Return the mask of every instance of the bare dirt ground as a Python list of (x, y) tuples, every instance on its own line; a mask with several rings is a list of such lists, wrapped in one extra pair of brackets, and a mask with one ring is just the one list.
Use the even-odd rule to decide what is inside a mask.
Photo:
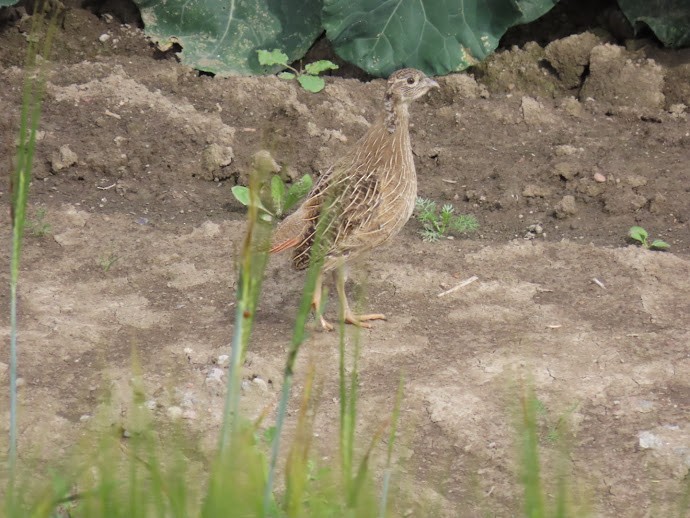
[[(392, 406), (401, 374), (405, 381), (398, 484), (411, 496), (400, 508), (420, 509), (432, 501), (441, 516), (519, 515), (514, 423), (522, 385), (531, 379), (542, 404), (542, 445), (545, 458), (552, 461), (559, 447), (551, 433), (562, 418), (572, 432), (568, 467), (594, 517), (667, 516), (679, 500), (690, 465), (690, 146), (690, 53), (660, 50), (652, 40), (620, 46), (608, 35), (589, 33), (559, 40), (544, 49), (535, 44), (499, 53), (473, 77), (463, 74), (439, 79), (442, 88), (414, 106), (412, 135), (421, 195), (475, 215), (482, 227), (472, 236), (426, 244), (413, 219), (396, 240), (353, 268), (351, 288), (366, 309), (388, 313), (389, 320), (361, 333), (360, 415), (362, 445)], [(245, 180), (254, 152), (268, 148), (286, 176), (317, 174), (364, 132), (380, 106), (384, 82), (331, 77), (324, 92), (314, 95), (273, 77), (218, 79), (199, 75), (152, 49), (139, 30), (73, 7), (59, 33), (45, 103), (30, 203), (34, 221), (43, 210), (51, 231), (26, 238), (20, 288), (21, 448), (49, 460), (61, 457), (89, 428), (89, 420), (103, 403), (104, 386), (123, 407), (111, 415), (112, 425), (125, 427), (132, 349), (138, 350), (151, 407), (160, 417), (180, 417), (211, 446), (220, 424), (224, 381), (223, 362), (232, 333), (235, 255), (243, 233), (243, 211), (229, 190)], [(276, 257), (269, 267), (244, 379), (244, 409), (250, 417), (275, 406), (289, 336), (304, 277), (288, 268), (287, 258)], [(0, 121), (3, 171), (9, 168), (20, 107), (26, 21), (0, 25)], [(315, 432), (327, 441), (337, 435), (337, 335), (314, 331), (301, 358), (300, 376), (310, 362), (317, 364), (322, 391)], [(649, 252), (625, 242), (628, 227), (637, 224), (671, 244), (671, 252)], [(0, 290), (0, 337), (8, 341), (8, 290)], [(437, 294), (474, 274), (480, 280), (444, 298)], [(9, 259), (5, 245), (0, 253), (0, 280), (7, 287)], [(9, 243), (8, 210), (0, 211), (0, 242)], [(6, 396), (6, 359), (0, 365), (0, 391)], [(0, 204), (10, 204), (6, 181), (0, 188)]]

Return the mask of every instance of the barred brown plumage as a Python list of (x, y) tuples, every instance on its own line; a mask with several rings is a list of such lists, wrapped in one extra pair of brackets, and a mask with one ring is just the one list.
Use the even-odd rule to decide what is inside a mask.
[[(293, 248), (293, 265), (300, 270), (308, 266), (319, 226), (323, 267), (318, 277), (312, 305), (316, 309), (320, 309), (322, 273), (334, 270), (339, 298), (343, 305), (346, 322), (364, 327), (370, 327), (366, 320), (386, 319), (383, 314), (354, 315), (350, 310), (345, 291), (345, 275), (341, 266), (386, 241), (398, 233), (412, 214), (417, 194), (417, 182), (409, 135), (409, 104), (439, 85), (416, 69), (403, 69), (393, 73), (388, 80), (383, 113), (356, 145), (321, 176), (301, 206), (280, 224), (273, 239), (272, 253)], [(334, 329), (321, 315), (321, 324), (326, 330)]]

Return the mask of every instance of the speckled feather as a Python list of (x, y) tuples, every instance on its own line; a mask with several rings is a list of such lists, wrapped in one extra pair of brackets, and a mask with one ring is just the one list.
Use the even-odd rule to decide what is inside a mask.
[(327, 213), (323, 226), (324, 272), (335, 268), (340, 261), (347, 261), (383, 243), (398, 233), (411, 216), (417, 194), (417, 182), (409, 135), (408, 104), (437, 85), (416, 69), (404, 69), (394, 73), (388, 81), (383, 113), (351, 150), (322, 175), (301, 206), (280, 224), (274, 238), (272, 252), (293, 248), (293, 264), (299, 270), (308, 266), (319, 219)]

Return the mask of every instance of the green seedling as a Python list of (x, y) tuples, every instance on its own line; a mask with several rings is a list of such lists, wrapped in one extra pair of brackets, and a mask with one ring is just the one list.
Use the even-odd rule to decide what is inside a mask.
[(36, 210), (34, 219), (27, 221), (27, 228), (31, 235), (35, 237), (44, 237), (50, 234), (53, 229), (49, 223), (45, 222), (46, 210), (44, 207), (41, 207)]
[(670, 245), (662, 240), (656, 239), (650, 242), (648, 238), (648, 232), (644, 228), (637, 226), (632, 226), (628, 232), (628, 237), (638, 243), (646, 249), (655, 250), (664, 250), (670, 248)]
[[(265, 204), (259, 201), (259, 208), (267, 214), (281, 218), (308, 194), (312, 187), (313, 182), (311, 176), (307, 174), (303, 176), (297, 181), (289, 186), (277, 175), (272, 177), (270, 183), (270, 199), (266, 200)], [(234, 186), (232, 189), (233, 196), (243, 205), (248, 206), (250, 202), (249, 189), (244, 186)], [(266, 207), (268, 205), (270, 209)]]
[(339, 66), (328, 60), (321, 60), (310, 63), (305, 66), (303, 70), (298, 70), (292, 67), (288, 63), (288, 56), (277, 48), (272, 51), (262, 50), (258, 50), (258, 59), (260, 64), (264, 66), (282, 66), (285, 70), (279, 73), (278, 77), (282, 79), (289, 80), (296, 79), (304, 89), (313, 93), (317, 93), (324, 89), (325, 85), (325, 80), (318, 75), (328, 70), (337, 70)]
[(114, 253), (109, 253), (111, 254), (101, 256), (99, 259), (99, 265), (105, 274), (111, 269), (111, 268), (120, 258)]
[(439, 212), (436, 203), (430, 200), (419, 197), (416, 199), (417, 219), (423, 224), (423, 229), (420, 233), (425, 241), (433, 242), (452, 233), (466, 233), (474, 231), (479, 227), (478, 223), (475, 217), (471, 215), (459, 215), (455, 214), (453, 205), (445, 204)]

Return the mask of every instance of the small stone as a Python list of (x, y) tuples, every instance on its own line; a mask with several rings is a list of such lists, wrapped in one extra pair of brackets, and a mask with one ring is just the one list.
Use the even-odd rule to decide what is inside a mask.
[(559, 219), (564, 219), (577, 213), (576, 202), (574, 196), (570, 195), (566, 195), (556, 204), (555, 209), (555, 216)]
[(220, 368), (215, 367), (210, 370), (206, 377), (206, 383), (222, 383), (222, 379), (224, 374), (224, 370)]
[(109, 34), (105, 33), (104, 33), (100, 35), (98, 39), (101, 43), (104, 43), (110, 39), (111, 37)]
[(221, 177), (220, 173), (222, 168), (231, 164), (234, 157), (234, 153), (232, 148), (228, 146), (224, 146), (214, 143), (208, 146), (203, 150), (201, 159), (202, 167), (202, 177), (205, 179), (210, 181)]
[(649, 209), (651, 213), (658, 214), (663, 213), (667, 211), (667, 201), (666, 197), (661, 194), (656, 194), (651, 200)]
[(91, 416), (87, 414), (83, 414), (85, 415), (81, 415), (79, 419), (80, 421), (81, 422), (85, 422), (91, 419)]
[(682, 103), (678, 103), (676, 104), (672, 104), (669, 108), (669, 112), (672, 114), (680, 114), (684, 113), (687, 109), (686, 105)]
[(543, 231), (543, 227), (540, 223), (536, 223), (529, 226), (525, 235), (523, 239), (531, 240), (538, 236), (545, 235)]
[(647, 180), (644, 176), (638, 175), (630, 175), (625, 177), (624, 181), (633, 188), (641, 187), (647, 184)]
[(594, 173), (593, 178), (596, 182), (603, 183), (607, 181), (606, 176), (599, 172), (595, 172), (597, 173)]
[(553, 174), (559, 176), (565, 180), (572, 180), (578, 174), (578, 170), (577, 166), (571, 163), (567, 162), (560, 162), (554, 165)]
[(525, 186), (522, 192), (523, 196), (528, 198), (537, 197), (546, 197), (550, 195), (550, 191), (548, 188), (539, 186), (533, 184), (529, 184)]
[(682, 103), (677, 104), (672, 104), (669, 108), (669, 112), (673, 118), (678, 119), (686, 119), (686, 114), (687, 106)]
[(600, 195), (606, 191), (606, 184), (597, 182), (590, 178), (581, 178), (578, 182), (576, 187), (577, 191), (586, 195), (587, 196), (594, 198)]
[(634, 403), (634, 408), (636, 412), (643, 413), (648, 413), (654, 410), (656, 406), (654, 402), (647, 400), (639, 400)]
[(179, 419), (183, 414), (183, 409), (177, 406), (171, 406), (167, 408), (166, 412), (169, 418), (172, 419)]
[(268, 392), (268, 385), (265, 380), (259, 377), (255, 377), (252, 381), (255, 385), (259, 387), (263, 392)]
[(555, 146), (554, 151), (556, 156), (567, 156), (572, 155), (584, 150), (581, 148), (577, 148), (571, 145), (565, 144), (567, 145), (561, 145)]
[(467, 190), (465, 193), (465, 201), (471, 202), (475, 202), (478, 200), (479, 196), (479, 192), (475, 190)]
[(157, 404), (155, 400), (149, 400), (145, 402), (145, 407), (150, 411), (156, 410)]
[(59, 150), (52, 155), (51, 162), (51, 167), (53, 172), (56, 173), (73, 165), (77, 162), (78, 156), (66, 145), (64, 145), (59, 148)]
[(639, 439), (639, 446), (644, 449), (658, 449), (662, 447), (663, 443), (661, 439), (656, 435), (648, 431), (644, 431), (639, 433), (638, 437)]
[(449, 74), (442, 79), (442, 86), (444, 90), (452, 93), (454, 99), (475, 99), (481, 95), (480, 87), (472, 76), (462, 73), (464, 74)]
[(229, 359), (230, 359), (229, 355), (223, 354), (224, 355), (219, 355), (216, 362), (218, 366), (223, 367), (228, 365), (229, 363)]
[(521, 109), (523, 120), (529, 125), (540, 126), (552, 124), (556, 122), (556, 118), (548, 111), (545, 108), (539, 101), (531, 97), (526, 96), (522, 98)]
[(581, 118), (584, 114), (584, 110), (582, 104), (576, 98), (572, 97), (568, 97), (562, 100), (561, 107), (562, 109), (571, 116)]

